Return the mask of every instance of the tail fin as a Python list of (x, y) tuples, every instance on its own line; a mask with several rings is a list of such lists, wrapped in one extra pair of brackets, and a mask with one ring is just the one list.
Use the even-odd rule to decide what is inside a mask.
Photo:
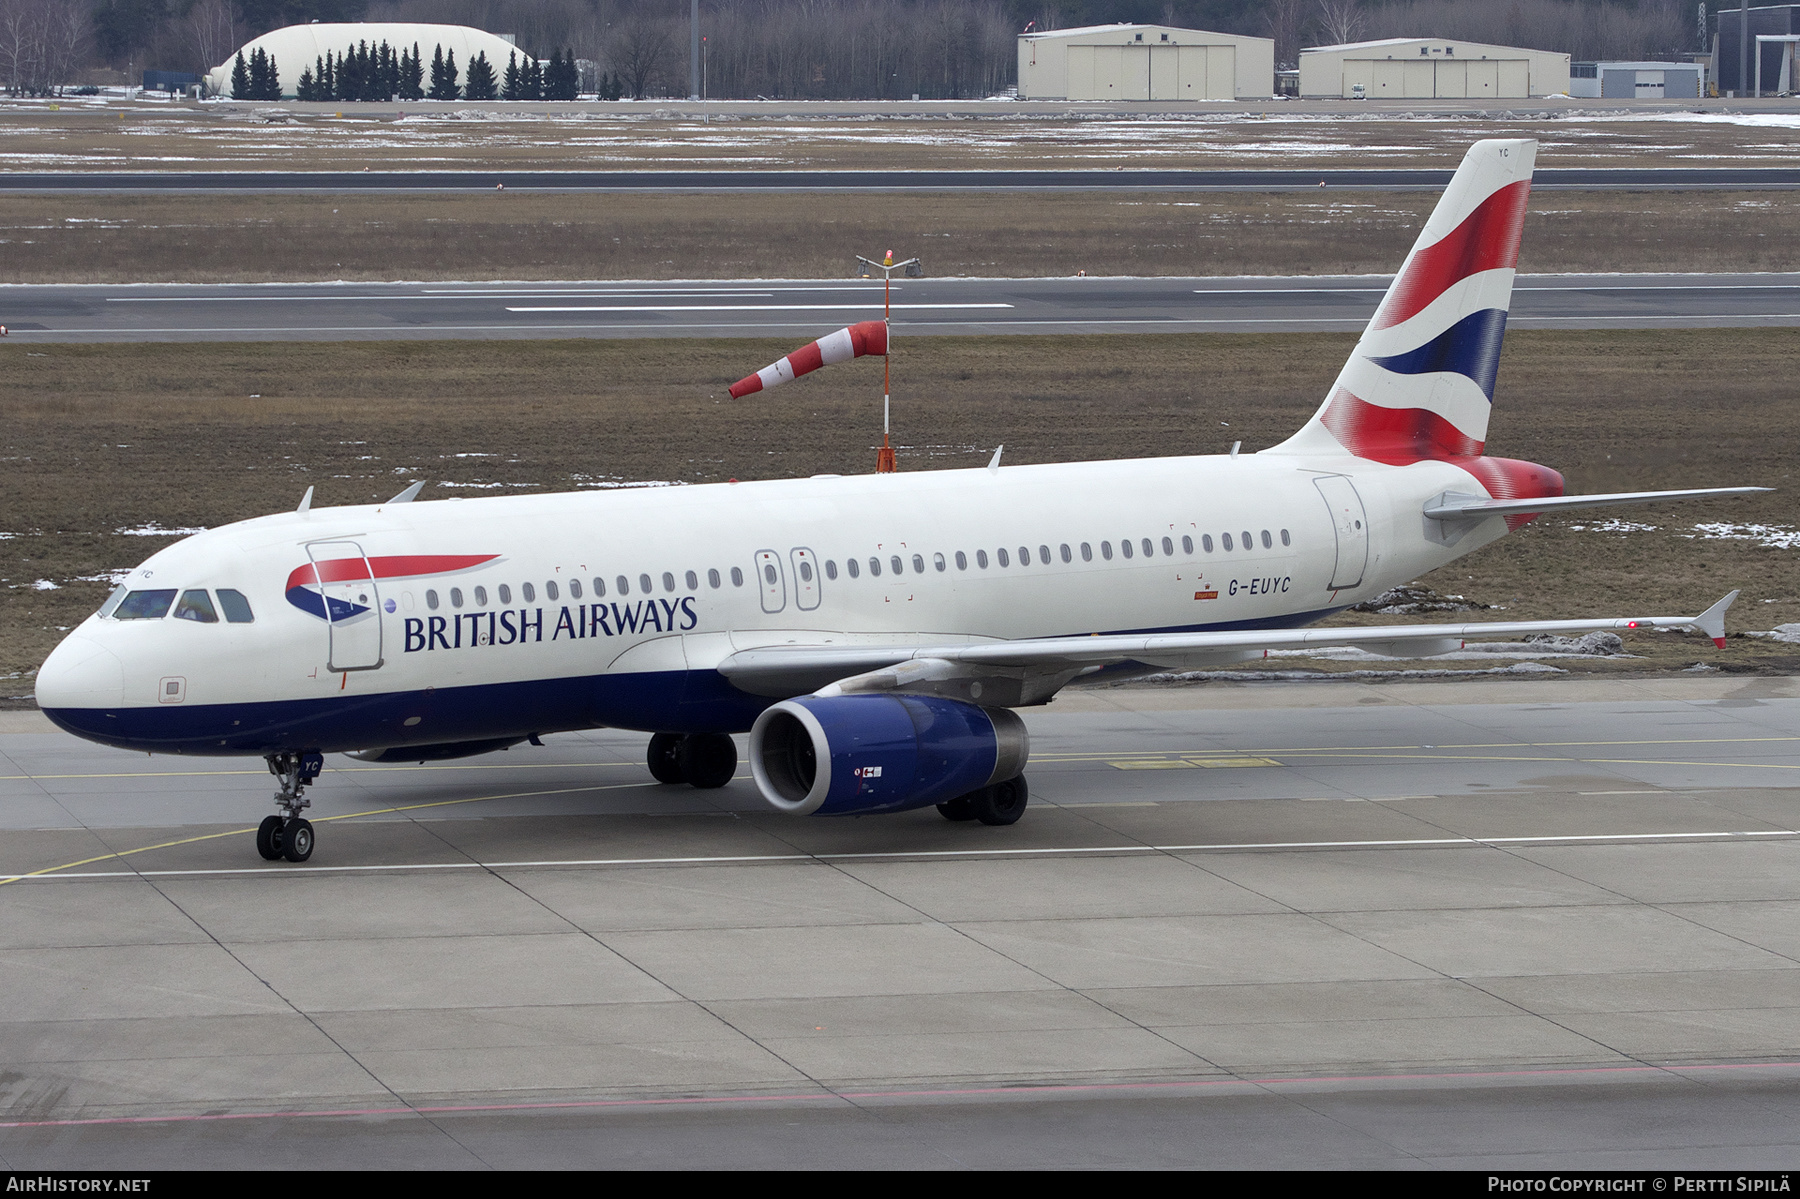
[(1473, 457), (1483, 452), (1536, 148), (1532, 140), (1483, 140), (1472, 145), (1319, 411), (1296, 435), (1267, 453), (1348, 454), (1400, 466), (1424, 459)]

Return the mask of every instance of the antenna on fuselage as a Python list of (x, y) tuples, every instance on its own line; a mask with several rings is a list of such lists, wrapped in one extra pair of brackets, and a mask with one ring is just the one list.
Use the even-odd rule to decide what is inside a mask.
[(314, 486), (308, 486), (296, 510), (299, 513), (307, 513), (310, 509), (314, 493)]

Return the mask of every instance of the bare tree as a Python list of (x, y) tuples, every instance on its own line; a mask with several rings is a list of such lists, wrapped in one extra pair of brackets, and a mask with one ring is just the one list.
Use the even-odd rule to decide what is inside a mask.
[(197, 58), (198, 69), (203, 73), (223, 64), (245, 39), (240, 38), (232, 4), (227, 0), (200, 0), (188, 11), (187, 20)]
[(1353, 43), (1360, 39), (1366, 26), (1364, 13), (1358, 0), (1319, 0), (1323, 33), (1329, 44)]
[(90, 30), (88, 9), (74, 0), (0, 0), (0, 83), (9, 95), (49, 95), (65, 86), (87, 50)]
[(1277, 65), (1291, 68), (1297, 64), (1302, 32), (1307, 18), (1305, 0), (1267, 0), (1264, 6), (1263, 23), (1266, 31), (1275, 44), (1274, 52)]
[(668, 19), (641, 18), (627, 22), (617, 29), (607, 51), (611, 66), (623, 81), (626, 94), (640, 100), (664, 85), (674, 67), (676, 40), (673, 24)]

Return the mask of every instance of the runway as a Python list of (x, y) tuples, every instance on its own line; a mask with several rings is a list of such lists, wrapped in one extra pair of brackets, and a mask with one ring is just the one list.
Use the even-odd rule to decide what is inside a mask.
[[(1112, 191), (1260, 191), (1335, 188), (1384, 191), (1443, 190), (1453, 170), (1359, 169), (1213, 169), (1209, 170), (1140, 170), (860, 171), (856, 170), (430, 171), (247, 172), (243, 171), (0, 172), (0, 192), (141, 193), (443, 192), (509, 190), (576, 192), (689, 192)], [(1534, 190), (1777, 190), (1800, 186), (1800, 167), (1622, 168), (1539, 168), (1533, 176)]]
[(1033, 737), (1031, 812), (1008, 830), (945, 823), (933, 811), (838, 822), (769, 814), (744, 778), (712, 794), (650, 783), (638, 735), (599, 731), (460, 762), (382, 767), (334, 757), (313, 796), (320, 848), (307, 866), (262, 863), (250, 843), (271, 786), (258, 761), (143, 758), (75, 742), (32, 713), (0, 714), (0, 1163), (11, 1169), (238, 1166), (1350, 1166), (1484, 1169), (1791, 1169), (1800, 1155), (1800, 680), (1711, 675), (1654, 679), (1262, 684), (1076, 691), (1025, 715)]
[[(880, 282), (844, 280), (561, 283), (170, 285), (25, 285), (0, 288), (0, 321), (14, 338), (29, 342), (489, 339), (589, 337), (743, 337), (792, 335), (881, 316), (883, 297)], [(911, 335), (1191, 332), (1354, 331), (1364, 327), (1390, 280), (1386, 277), (1206, 278), (1063, 278), (1027, 279), (907, 279), (893, 285), (895, 329)], [(1800, 273), (1735, 275), (1544, 275), (1519, 277), (1508, 322), (1510, 328), (1597, 329), (1792, 326), (1800, 324)]]

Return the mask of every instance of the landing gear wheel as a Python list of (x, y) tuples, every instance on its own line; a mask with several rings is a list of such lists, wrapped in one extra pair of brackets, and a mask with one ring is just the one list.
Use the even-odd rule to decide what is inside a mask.
[(965, 822), (976, 818), (973, 801), (980, 792), (964, 795), (936, 805), (937, 810), (947, 820), (955, 822)]
[(269, 815), (259, 826), (256, 835), (256, 846), (261, 858), (271, 861), (282, 859), (283, 854), (283, 843), (282, 834), (285, 823), (283, 816)]
[(685, 739), (682, 735), (670, 733), (657, 733), (650, 739), (647, 755), (647, 763), (651, 774), (659, 783), (676, 784), (688, 781), (682, 766), (681, 755), (682, 744)]
[(676, 757), (679, 770), (687, 782), (697, 789), (711, 789), (723, 787), (735, 777), (738, 761), (735, 745), (729, 734), (692, 734), (681, 739)]
[(281, 855), (291, 862), (300, 863), (307, 861), (310, 857), (314, 847), (314, 835), (313, 826), (305, 819), (296, 817), (286, 822), (281, 833)]
[(975, 818), (985, 825), (1004, 826), (1016, 823), (1024, 813), (1028, 802), (1028, 788), (1024, 775), (987, 787), (970, 796)]

